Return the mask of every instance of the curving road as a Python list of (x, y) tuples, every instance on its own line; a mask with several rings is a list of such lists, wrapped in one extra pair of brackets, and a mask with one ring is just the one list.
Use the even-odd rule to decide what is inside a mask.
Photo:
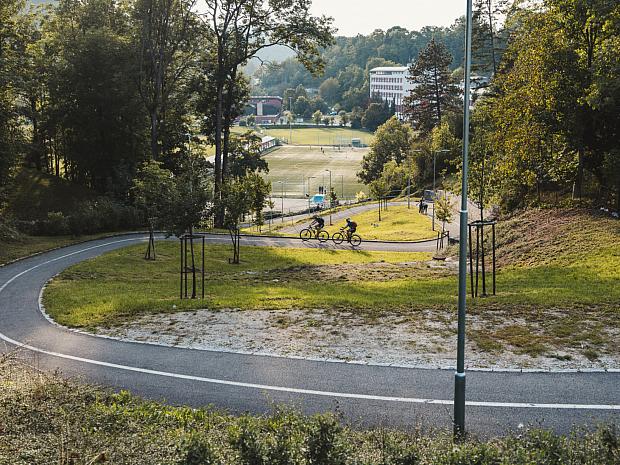
[[(292, 403), (308, 413), (337, 409), (351, 422), (363, 426), (373, 425), (438, 427), (451, 428), (453, 372), (448, 370), (413, 369), (202, 351), (123, 342), (86, 335), (66, 330), (48, 322), (39, 311), (40, 290), (50, 278), (72, 264), (145, 239), (141, 234), (120, 237), (98, 240), (53, 251), (0, 268), (0, 350), (10, 350), (17, 345), (33, 357), (36, 364), (45, 369), (60, 369), (62, 373), (116, 388), (128, 389), (145, 397), (196, 406), (211, 404), (231, 411), (260, 413), (270, 410), (273, 403)], [(549, 373), (468, 371), (468, 391), (467, 426), (470, 431), (483, 435), (503, 434), (522, 425), (533, 425), (551, 428), (559, 432), (567, 432), (575, 425), (591, 425), (598, 422), (620, 422), (620, 375), (618, 371), (598, 373)], [(288, 246), (301, 243), (291, 239), (265, 238), (244, 238), (245, 244)], [(396, 244), (371, 244), (389, 249), (402, 248)], [(227, 237), (209, 236), (210, 242), (228, 241)], [(412, 244), (411, 249), (423, 250), (429, 244)]]

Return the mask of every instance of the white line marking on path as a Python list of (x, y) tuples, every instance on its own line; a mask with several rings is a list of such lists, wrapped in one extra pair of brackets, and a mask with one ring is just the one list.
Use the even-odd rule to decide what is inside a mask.
[[(444, 400), (360, 394), (294, 388), (233, 381), (167, 372), (117, 364), (89, 359), (45, 350), (16, 341), (0, 333), (0, 338), (10, 344), (32, 351), (69, 360), (145, 374), (160, 376), (171, 378), (223, 385), (271, 391), (319, 396), (405, 403), (447, 405), (453, 405), (453, 400)], [(468, 401), (465, 405), (479, 407), (527, 408), (542, 409), (602, 410), (620, 410), (620, 405), (592, 404), (560, 404), (526, 403), (489, 402), (477, 401)]]
[[(59, 358), (110, 368), (177, 379), (261, 390), (329, 397), (380, 401), (419, 404), (452, 405), (452, 400), (431, 399), (373, 395), (314, 390), (240, 382), (160, 371), (100, 361), (41, 349), (12, 339), (0, 332), (0, 338), (9, 344), (35, 352)], [(474, 401), (467, 401), (465, 405), (475, 407), (525, 408), (540, 409), (588, 410), (599, 410), (620, 411), (620, 405), (598, 404), (565, 404), (543, 403), (521, 403)], [(143, 237), (119, 240), (93, 246), (48, 260), (25, 270), (12, 277), (0, 287), (0, 293), (12, 282), (19, 277), (39, 267), (80, 253), (118, 243), (144, 240)]]

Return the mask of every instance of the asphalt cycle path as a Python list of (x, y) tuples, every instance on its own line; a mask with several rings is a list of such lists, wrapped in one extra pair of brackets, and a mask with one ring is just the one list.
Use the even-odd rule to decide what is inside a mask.
[[(44, 317), (39, 308), (41, 290), (48, 280), (69, 266), (119, 248), (145, 241), (145, 235), (126, 235), (71, 246), (32, 257), (0, 268), (0, 346), (2, 351), (17, 350), (42, 369), (59, 369), (65, 376), (73, 376), (116, 389), (126, 389), (148, 398), (195, 406), (213, 405), (237, 413), (243, 412), (262, 413), (270, 411), (275, 403), (291, 404), (306, 413), (338, 410), (353, 425), (436, 428), (451, 428), (451, 423), (454, 374), (452, 370), (420, 369), (184, 349), (149, 344), (125, 342), (79, 333), (55, 325)], [(503, 434), (524, 425), (539, 426), (566, 433), (575, 425), (593, 425), (599, 422), (618, 423), (620, 415), (620, 372), (611, 370), (607, 372), (566, 372), (546, 373), (509, 371), (497, 372), (469, 370), (467, 374), (467, 426), (469, 431), (483, 435)], [(252, 245), (305, 246), (298, 240), (275, 238), (245, 238)], [(228, 242), (227, 236), (207, 236), (211, 242)]]

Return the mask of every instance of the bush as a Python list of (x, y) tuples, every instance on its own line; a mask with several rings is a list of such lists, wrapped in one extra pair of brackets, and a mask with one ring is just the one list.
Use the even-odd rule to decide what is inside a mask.
[(18, 225), (20, 231), (26, 234), (35, 235), (55, 236), (71, 234), (77, 236), (102, 232), (112, 232), (122, 230), (130, 230), (143, 227), (145, 223), (142, 213), (134, 207), (120, 203), (107, 197), (102, 197), (95, 200), (89, 200), (81, 202), (70, 215), (65, 215), (61, 212), (50, 212), (44, 220), (20, 221)]
[(48, 212), (47, 219), (42, 222), (41, 229), (47, 231), (47, 235), (66, 235), (69, 231), (69, 227), (67, 219), (62, 212)]
[[(578, 430), (567, 436), (557, 435), (545, 430), (522, 430), (520, 434), (485, 441), (471, 438), (456, 443), (448, 432), (423, 433), (419, 428), (408, 432), (382, 428), (363, 430), (347, 428), (333, 414), (306, 416), (293, 410), (278, 408), (271, 414), (256, 416), (249, 415), (237, 416), (211, 409), (176, 407), (141, 399), (126, 392), (117, 394), (32, 369), (18, 362), (0, 358), (0, 414), (2, 433), (0, 444), (0, 463), (43, 465), (54, 463), (101, 463), (96, 457), (107, 457), (107, 463), (142, 465), (160, 463), (183, 465), (494, 465), (502, 464), (521, 465), (616, 465), (620, 463), (620, 446), (617, 426), (608, 425), (592, 431)], [(73, 457), (72, 462), (63, 459), (68, 456)]]

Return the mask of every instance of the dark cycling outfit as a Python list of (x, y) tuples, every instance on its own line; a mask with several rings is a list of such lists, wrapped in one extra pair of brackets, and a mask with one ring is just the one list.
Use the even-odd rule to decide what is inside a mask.
[(313, 223), (312, 221), (311, 226), (318, 230), (319, 230), (323, 229), (325, 222), (326, 221), (322, 218), (320, 217), (316, 217), (313, 219)]
[(356, 232), (357, 224), (356, 222), (349, 220), (347, 220), (347, 223), (346, 228), (348, 228), (349, 236)]

